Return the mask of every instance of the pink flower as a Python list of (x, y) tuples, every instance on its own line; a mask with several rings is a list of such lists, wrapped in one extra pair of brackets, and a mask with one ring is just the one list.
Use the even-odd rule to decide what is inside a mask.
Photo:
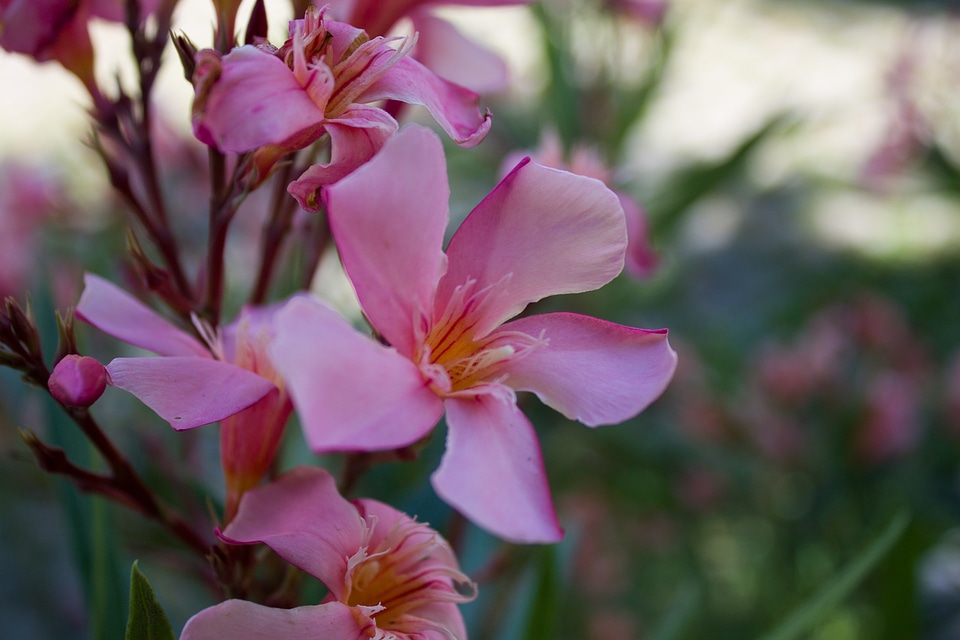
[(505, 322), (544, 296), (593, 290), (611, 280), (622, 268), (627, 235), (618, 198), (598, 181), (522, 161), (468, 216), (443, 253), (442, 244), (448, 217), (446, 168), (440, 140), (428, 130), (410, 126), (391, 140), (371, 162), (329, 189), (326, 201), (331, 229), (366, 316), (389, 348), (358, 334), (330, 309), (304, 299), (293, 301), (278, 313), (272, 355), (290, 390), (310, 445), (316, 451), (368, 451), (404, 447), (426, 436), (446, 411), (448, 433), (446, 454), (431, 481), (438, 494), (472, 520), (503, 538), (525, 542), (553, 542), (563, 537), (553, 509), (536, 434), (516, 405), (515, 391), (531, 391), (566, 416), (592, 426), (620, 422), (635, 415), (661, 394), (673, 373), (676, 357), (668, 345), (666, 331), (644, 331), (570, 313), (549, 313)]
[[(596, 150), (583, 145), (575, 146), (570, 153), (569, 160), (565, 160), (562, 144), (556, 132), (548, 129), (542, 135), (539, 148), (531, 156), (535, 161), (546, 166), (564, 170), (599, 180), (608, 186), (612, 186), (614, 178), (610, 169), (602, 160)], [(640, 279), (649, 277), (656, 268), (658, 261), (657, 256), (650, 244), (648, 219), (643, 207), (630, 195), (623, 191), (614, 191), (619, 199), (624, 212), (627, 229), (628, 244), (625, 256), (625, 270), (634, 277)], [(503, 164), (504, 172), (513, 167), (524, 154), (516, 153), (508, 156)]]
[[(229, 152), (255, 151), (255, 182), (264, 178), (279, 157), (310, 145), (326, 132), (331, 140), (330, 162), (313, 165), (288, 188), (304, 208), (314, 210), (319, 206), (318, 189), (343, 177), (368, 160), (397, 129), (397, 121), (385, 111), (368, 104), (387, 99), (424, 105), (445, 131), (461, 146), (470, 147), (480, 142), (490, 127), (489, 113), (480, 113), (477, 94), (441, 79), (406, 54), (412, 44), (408, 39), (375, 37), (371, 39), (360, 29), (330, 20), (311, 7), (303, 19), (290, 22), (290, 38), (278, 51), (268, 45), (239, 47), (222, 57), (212, 49), (199, 52), (194, 78), (196, 97), (193, 108), (194, 133), (201, 141)], [(398, 50), (390, 47), (395, 41), (400, 43)]]
[(230, 600), (201, 611), (187, 622), (180, 640), (242, 640), (371, 639), (466, 639), (465, 626), (456, 604), (473, 600), (476, 586), (461, 573), (450, 547), (435, 531), (382, 503), (371, 500), (347, 501), (338, 494), (332, 477), (322, 468), (298, 467), (271, 484), (250, 491), (243, 500), (236, 518), (220, 535), (225, 541), (236, 544), (265, 543), (284, 559), (319, 579), (331, 592), (323, 604), (281, 610), (241, 600)]
[[(439, 4), (431, 0), (335, 0), (331, 5), (331, 11), (348, 23), (363, 29), (370, 35), (387, 35), (404, 18), (409, 18), (419, 36), (413, 56), (433, 72), (447, 80), (481, 93), (503, 90), (507, 80), (506, 65), (498, 55), (465, 37), (449, 22), (438, 17), (429, 10), (430, 5)], [(454, 0), (442, 3), (446, 5), (493, 6), (529, 4), (532, 0)]]
[(98, 276), (86, 273), (84, 290), (76, 310), (77, 317), (114, 337), (164, 357), (116, 358), (106, 366), (109, 383), (136, 396), (178, 431), (221, 421), (221, 455), (227, 488), (226, 521), (232, 516), (243, 493), (258, 483), (273, 461), (284, 428), (293, 407), (266, 351), (271, 336), (270, 319), (273, 309), (247, 309), (218, 336), (198, 322), (198, 328), (207, 341), (206, 345), (176, 327), (134, 298)]

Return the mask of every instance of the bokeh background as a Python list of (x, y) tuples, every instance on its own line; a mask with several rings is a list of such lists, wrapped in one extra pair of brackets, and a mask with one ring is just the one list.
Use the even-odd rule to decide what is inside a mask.
[[(476, 150), (448, 149), (454, 211), (463, 216), (495, 183), (508, 153), (538, 149), (552, 134), (572, 159), (590, 157), (605, 167), (610, 184), (645, 207), (657, 265), (642, 278), (623, 275), (601, 291), (549, 301), (537, 310), (567, 309), (647, 328), (667, 327), (680, 359), (675, 381), (654, 407), (624, 425), (589, 430), (527, 399), (524, 408), (537, 426), (566, 539), (554, 547), (509, 547), (456, 520), (425, 482), (442, 449), (442, 430), (417, 462), (385, 464), (365, 477), (358, 492), (390, 502), (447, 532), (460, 549), (464, 569), (481, 583), (481, 597), (463, 608), (474, 639), (643, 639), (800, 637), (821, 640), (960, 638), (960, 351), (960, 25), (951, 2), (716, 0), (550, 0), (530, 7), (440, 9), (464, 31), (504, 56), (512, 76), (510, 88), (484, 98), (496, 116), (491, 134)], [(167, 540), (150, 525), (39, 472), (18, 436), (17, 428), (32, 428), (83, 460), (93, 455), (43, 398), (4, 369), (0, 384), (0, 638), (121, 637), (130, 561), (139, 558), (176, 628), (212, 599)], [(56, 339), (52, 311), (75, 303), (84, 270), (122, 275), (125, 221), (90, 148), (84, 89), (60, 69), (0, 53), (0, 293), (29, 298), (52, 351)], [(95, 410), (112, 435), (155, 485), (205, 514), (204, 493), (218, 488), (215, 429), (179, 435), (120, 393), (108, 393)], [(190, 89), (172, 52), (161, 79), (162, 159), (185, 239), (205, 237), (204, 151), (189, 139)], [(105, 23), (94, 26), (100, 76), (105, 83), (130, 81), (123, 30)], [(256, 198), (246, 204), (232, 241), (230, 278), (239, 288), (248, 276), (259, 221)], [(183, 0), (176, 25), (199, 44), (209, 44), (213, 10), (200, 0)], [(283, 0), (267, 0), (273, 43), (282, 42), (290, 9)], [(765, 635), (813, 602), (811, 621), (798, 635)], [(83, 347), (105, 361), (119, 346), (84, 330)], [(314, 462), (294, 427), (285, 448), (288, 462)]]

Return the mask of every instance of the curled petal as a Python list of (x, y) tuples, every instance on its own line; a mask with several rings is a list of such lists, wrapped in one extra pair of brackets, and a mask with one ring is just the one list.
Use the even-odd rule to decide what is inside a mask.
[(273, 608), (242, 600), (228, 600), (217, 605), (204, 609), (189, 619), (180, 636), (180, 640), (261, 640), (266, 637), (275, 640), (303, 640), (307, 638), (335, 638), (339, 640), (368, 640), (376, 634), (376, 625), (361, 607), (350, 607), (339, 602), (285, 609)]
[(470, 279), (477, 279), (477, 290), (497, 284), (497, 290), (477, 331), (480, 336), (521, 311), (527, 304), (551, 295), (595, 290), (613, 279), (623, 268), (627, 237), (623, 211), (616, 195), (597, 180), (546, 167), (527, 161), (519, 164), (466, 218), (448, 245), (449, 269), (438, 288), (438, 306), (444, 306), (455, 288)]
[(325, 130), (330, 136), (331, 148), (331, 158), (329, 162), (312, 165), (295, 181), (288, 186), (288, 190), (297, 200), (301, 207), (309, 211), (317, 211), (320, 205), (320, 189), (342, 179), (372, 158), (397, 129), (397, 122), (382, 109), (361, 105), (353, 105), (339, 117), (326, 123)]
[(236, 544), (251, 544), (259, 542), (266, 544), (286, 560), (317, 578), (326, 585), (337, 599), (343, 600), (348, 561), (365, 543), (366, 525), (355, 507), (339, 495), (332, 476), (325, 470), (312, 467), (297, 467), (270, 484), (252, 489), (244, 495), (237, 515), (220, 535), (225, 541)]
[(465, 147), (475, 146), (485, 137), (491, 125), (490, 111), (480, 112), (479, 97), (476, 93), (442, 79), (411, 57), (407, 56), (399, 60), (356, 101), (367, 103), (388, 99), (424, 106), (438, 123), (458, 145)]
[(402, 354), (411, 358), (416, 347), (414, 322), (431, 308), (436, 284), (445, 266), (442, 244), (448, 218), (449, 189), (444, 156), (439, 137), (423, 127), (407, 127), (386, 144), (379, 154), (355, 173), (329, 189), (327, 196), (328, 213), (331, 227), (344, 267), (352, 282), (365, 313), (375, 328)]
[(660, 396), (672, 377), (678, 358), (667, 342), (667, 330), (651, 331), (623, 326), (586, 316), (569, 313), (553, 313), (531, 316), (507, 323), (502, 329), (543, 337), (547, 345), (503, 365), (508, 376), (504, 383), (515, 389), (535, 392), (542, 401), (570, 418), (591, 426), (619, 423), (634, 416)]
[(106, 367), (111, 384), (134, 395), (177, 430), (189, 429), (221, 420), (246, 408), (275, 388), (272, 382), (240, 367), (216, 360), (186, 356), (172, 356), (159, 358), (117, 358)]
[(271, 354), (278, 370), (286, 381), (310, 448), (315, 452), (388, 450), (410, 445), (426, 435), (437, 423), (442, 414), (442, 402), (428, 386), (413, 363), (393, 349), (384, 347), (353, 329), (332, 310), (314, 301), (295, 299), (276, 315), (277, 337), (272, 345)]
[(200, 358), (211, 358), (209, 351), (196, 339), (174, 326), (141, 302), (108, 281), (88, 272), (84, 277), (85, 288), (76, 309), (77, 317), (106, 333), (128, 343), (164, 356), (194, 356)]
[[(311, 97), (311, 93), (322, 93), (319, 85), (327, 83), (332, 90), (332, 78), (311, 78), (309, 94), (297, 80), (292, 71), (277, 57), (249, 44), (235, 49), (222, 58), (218, 77), (198, 93), (193, 109), (193, 125), (196, 136), (205, 143), (215, 145), (223, 151), (238, 152), (250, 151), (265, 145), (278, 145), (290, 150), (304, 147), (320, 135), (325, 113)], [(323, 73), (323, 65), (319, 65), (311, 72), (315, 75)]]
[(519, 543), (552, 543), (561, 540), (563, 535), (554, 511), (538, 441), (532, 426), (507, 393), (485, 393), (477, 396), (449, 398), (445, 403), (448, 428), (446, 450), (440, 465), (430, 479), (439, 496), (481, 527), (506, 540)]

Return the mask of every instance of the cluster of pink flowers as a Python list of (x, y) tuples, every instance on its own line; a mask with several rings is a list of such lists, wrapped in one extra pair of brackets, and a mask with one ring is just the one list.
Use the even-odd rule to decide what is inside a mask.
[[(224, 180), (211, 197), (211, 257), (196, 284), (186, 277), (165, 229), (165, 212), (145, 179), (130, 184), (111, 146), (100, 149), (126, 199), (140, 206), (138, 217), (166, 261), (165, 267), (133, 250), (144, 285), (167, 303), (167, 315), (99, 276), (87, 273), (75, 316), (96, 329), (156, 356), (118, 357), (105, 366), (75, 353), (62, 358), (48, 381), (53, 397), (83, 419), (108, 385), (133, 394), (178, 431), (218, 422), (226, 499), (216, 543), (224, 548), (262, 543), (324, 584), (330, 593), (322, 603), (287, 610), (234, 598), (196, 614), (184, 628), (181, 638), (466, 638), (458, 604), (471, 600), (476, 587), (460, 570), (451, 547), (430, 527), (375, 500), (345, 500), (327, 471), (305, 466), (279, 475), (277, 456), (288, 419), (295, 411), (312, 452), (353, 454), (414, 448), (446, 417), (446, 451), (430, 482), (437, 495), (473, 523), (510, 542), (554, 543), (565, 534), (553, 506), (536, 430), (518, 406), (517, 393), (530, 392), (566, 417), (592, 427), (623, 422), (647, 408), (666, 388), (677, 362), (664, 330), (643, 330), (573, 313), (525, 313), (546, 296), (594, 291), (619, 275), (626, 263), (633, 274), (646, 275), (654, 265), (638, 204), (607, 187), (608, 175), (559, 161), (520, 159), (462, 222), (444, 249), (450, 195), (442, 141), (427, 127), (398, 125), (396, 103), (423, 105), (447, 136), (464, 148), (481, 143), (493, 121), (474, 90), (502, 83), (503, 67), (427, 10), (428, 2), (353, 2), (307, 8), (304, 18), (291, 21), (288, 40), (276, 48), (255, 32), (243, 46), (196, 50), (182, 39), (194, 88), (193, 131), (211, 150)], [(223, 324), (216, 257), (238, 200), (281, 173), (282, 185), (302, 208), (323, 220), (370, 327), (363, 331), (305, 291), (268, 305), (258, 298)], [(8, 29), (2, 45), (48, 60), (88, 46), (86, 16), (100, 15), (100, 3), (71, 3), (69, 19), (25, 45)], [(390, 31), (403, 16), (413, 20), (416, 36), (390, 36)], [(237, 3), (219, 2), (217, 13), (232, 25)], [(3, 2), (5, 22), (29, 5)], [(127, 128), (139, 124), (118, 108), (110, 112)], [(130, 492), (144, 513), (155, 513), (139, 492)], [(96, 98), (95, 81), (85, 69), (78, 73)], [(470, 5), (522, 4), (523, 0), (474, 1)], [(287, 233), (290, 216), (277, 215), (272, 222)]]

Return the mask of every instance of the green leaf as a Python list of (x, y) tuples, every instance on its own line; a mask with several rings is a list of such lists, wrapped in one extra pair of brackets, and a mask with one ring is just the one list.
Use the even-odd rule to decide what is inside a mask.
[(150, 584), (139, 568), (135, 560), (131, 570), (129, 608), (130, 612), (127, 624), (125, 636), (125, 640), (174, 640), (175, 638), (171, 625), (162, 607), (157, 600)]
[(695, 613), (701, 600), (701, 593), (698, 584), (691, 582), (682, 586), (674, 598), (666, 615), (655, 630), (651, 636), (651, 640), (675, 640), (680, 637)]
[(906, 529), (909, 519), (906, 513), (900, 513), (891, 522), (877, 539), (843, 569), (835, 578), (792, 614), (773, 631), (763, 636), (761, 640), (791, 640), (810, 630), (856, 589), (863, 580), (891, 550)]
[(558, 616), (561, 586), (559, 560), (556, 545), (548, 545), (537, 549), (537, 553), (533, 593), (529, 609), (524, 637), (527, 640), (546, 640), (556, 637), (555, 629)]

